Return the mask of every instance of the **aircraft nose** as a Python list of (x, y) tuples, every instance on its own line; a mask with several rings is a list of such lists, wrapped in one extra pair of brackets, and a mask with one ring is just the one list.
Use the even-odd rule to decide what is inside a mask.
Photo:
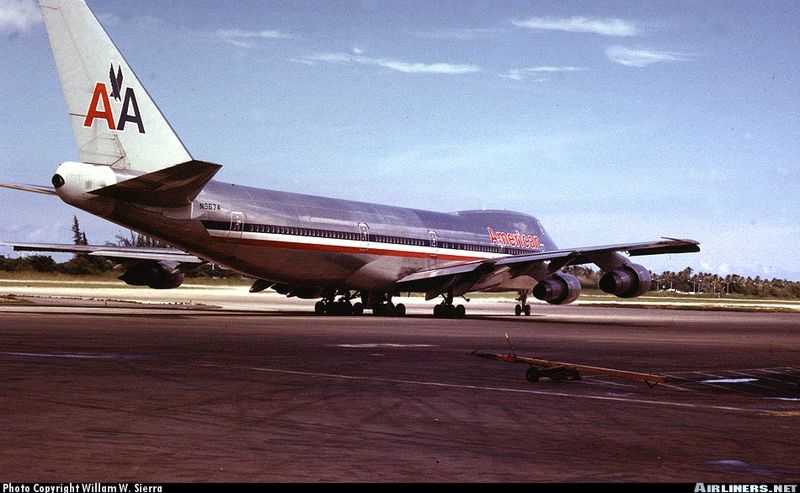
[(64, 179), (60, 174), (56, 173), (52, 177), (51, 181), (55, 189), (59, 189), (61, 187), (65, 184), (65, 180)]

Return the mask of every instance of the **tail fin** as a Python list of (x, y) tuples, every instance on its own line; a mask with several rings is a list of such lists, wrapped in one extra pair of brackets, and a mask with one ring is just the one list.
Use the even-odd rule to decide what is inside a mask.
[(192, 160), (191, 156), (87, 5), (84, 0), (39, 0), (57, 67), (81, 161), (93, 164), (107, 165), (117, 169), (125, 169), (149, 173)]

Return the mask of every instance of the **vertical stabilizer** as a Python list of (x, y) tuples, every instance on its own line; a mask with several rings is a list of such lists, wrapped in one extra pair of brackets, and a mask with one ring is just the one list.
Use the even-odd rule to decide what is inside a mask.
[(125, 169), (149, 173), (192, 160), (191, 156), (96, 18), (83, 0), (39, 0), (57, 67), (81, 161), (93, 164), (107, 165), (117, 169)]

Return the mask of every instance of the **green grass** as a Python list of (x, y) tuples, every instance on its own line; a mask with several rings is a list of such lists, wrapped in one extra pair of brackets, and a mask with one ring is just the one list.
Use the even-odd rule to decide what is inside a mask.
[[(60, 273), (20, 272), (8, 272), (0, 271), (0, 286), (17, 286), (22, 285), (38, 287), (65, 287), (79, 285), (86, 288), (110, 287), (110, 282), (114, 287), (125, 288), (133, 288), (137, 286), (129, 286), (118, 279), (120, 272), (111, 272), (98, 275), (71, 275)], [(187, 277), (183, 283), (186, 285), (223, 286), (249, 286), (254, 282), (250, 279), (243, 279), (238, 277), (226, 278), (219, 278), (199, 277), (195, 278)]]
[(45, 273), (33, 271), (12, 272), (0, 271), (0, 282), (6, 280), (19, 281), (54, 281), (77, 282), (88, 282), (115, 281), (120, 274), (117, 272), (111, 272), (100, 275), (71, 275), (60, 273)]
[(11, 294), (9, 295), (0, 295), (0, 304), (29, 304), (28, 300), (21, 299)]
[(649, 292), (647, 295), (635, 298), (628, 299), (618, 298), (611, 295), (581, 295), (580, 299), (586, 301), (615, 301), (621, 303), (654, 302), (665, 303), (663, 302), (684, 303), (725, 304), (731, 303), (742, 304), (760, 304), (772, 302), (772, 303), (797, 304), (800, 306), (800, 300), (792, 299), (788, 299), (744, 297), (713, 297), (709, 295), (668, 296), (652, 296)]
[(726, 311), (737, 312), (766, 313), (796, 313), (800, 312), (800, 305), (795, 309), (783, 306), (779, 306), (761, 305), (757, 306), (737, 305), (717, 305), (707, 304), (699, 305), (679, 302), (675, 304), (659, 305), (650, 305), (644, 304), (636, 305), (632, 303), (599, 303), (590, 305), (596, 307), (617, 307), (630, 308), (653, 309), (679, 310), (700, 311)]
[[(602, 306), (700, 310), (717, 311), (749, 311), (796, 312), (800, 309), (800, 300), (767, 298), (746, 297), (739, 295), (726, 295), (716, 296), (708, 294), (686, 294), (670, 292), (648, 292), (645, 296), (629, 299), (618, 298), (604, 293), (598, 289), (584, 289), (579, 300), (592, 302), (592, 306)], [(22, 272), (0, 272), (0, 287), (26, 286), (43, 287), (120, 288), (118, 289), (134, 288), (118, 280), (119, 272), (111, 272), (99, 275), (88, 275), (80, 276), (57, 273)], [(184, 285), (245, 287), (251, 285), (253, 280), (238, 277), (224, 278), (214, 278), (204, 277), (190, 278), (186, 277)], [(517, 297), (517, 293), (471, 293), (466, 296), (475, 299), (498, 298), (514, 301)], [(762, 306), (769, 303), (797, 305), (796, 309), (790, 307)], [(0, 303), (20, 302), (12, 299), (1, 299)], [(647, 302), (660, 304), (647, 306)]]

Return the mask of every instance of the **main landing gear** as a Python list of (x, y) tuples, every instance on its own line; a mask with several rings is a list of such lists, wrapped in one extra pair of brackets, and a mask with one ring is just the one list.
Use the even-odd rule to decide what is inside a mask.
[(391, 301), (387, 301), (389, 302), (382, 303), (373, 307), (373, 315), (379, 316), (394, 317), (404, 317), (406, 313), (406, 308), (404, 304), (400, 303), (394, 305)]
[(369, 307), (375, 316), (394, 317), (404, 317), (406, 313), (406, 308), (404, 304), (400, 303), (395, 305), (392, 301), (392, 294), (385, 292), (361, 292), (361, 299), (365, 307)]
[(447, 294), (443, 295), (444, 299), (441, 303), (435, 306), (433, 313), (435, 318), (464, 319), (466, 311), (464, 305), (453, 305), (453, 296), (452, 292)]
[[(315, 313), (319, 315), (329, 315), (360, 316), (364, 314), (365, 306), (372, 310), (373, 315), (380, 316), (403, 317), (406, 313), (406, 308), (404, 304), (400, 303), (395, 305), (391, 300), (392, 296), (385, 293), (375, 293), (371, 292), (355, 293), (344, 291), (326, 297), (319, 301), (315, 305)], [(352, 302), (356, 297), (360, 297), (361, 301)], [(337, 294), (340, 296), (338, 300), (336, 298)]]
[(520, 316), (524, 313), (525, 316), (530, 316), (531, 312), (531, 306), (527, 303), (527, 299), (528, 291), (520, 291), (517, 300), (520, 303), (515, 306), (515, 315)]
[(359, 315), (363, 315), (363, 306), (361, 302), (352, 303), (350, 293), (348, 293), (339, 297), (339, 300), (335, 300), (335, 295), (322, 299), (315, 304), (315, 313), (319, 315), (345, 315), (343, 316)]

